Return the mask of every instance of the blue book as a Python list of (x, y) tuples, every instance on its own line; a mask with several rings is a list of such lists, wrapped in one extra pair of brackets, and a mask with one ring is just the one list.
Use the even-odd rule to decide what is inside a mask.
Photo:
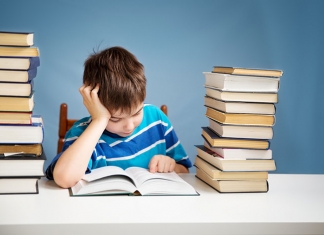
[(25, 71), (21, 70), (0, 70), (0, 82), (9, 82), (22, 83), (29, 82), (36, 77), (37, 73), (37, 67)]
[(0, 69), (11, 70), (28, 70), (39, 67), (40, 65), (40, 58), (39, 56), (33, 57), (10, 57), (0, 56)]
[(0, 143), (5, 144), (39, 144), (43, 142), (44, 138), (44, 128), (43, 119), (41, 115), (34, 115), (33, 113), (31, 120), (31, 124), (0, 124)]

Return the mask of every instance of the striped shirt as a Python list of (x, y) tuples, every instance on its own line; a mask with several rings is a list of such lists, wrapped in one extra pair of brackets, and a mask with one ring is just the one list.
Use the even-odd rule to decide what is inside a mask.
[[(148, 168), (149, 162), (153, 156), (159, 154), (168, 156), (172, 158), (179, 164), (183, 165), (188, 168), (193, 166), (177, 136), (167, 116), (158, 108), (149, 104), (145, 104), (143, 110), (143, 119), (141, 123), (130, 136), (125, 137), (121, 137), (116, 134), (109, 132), (105, 130), (98, 141), (91, 156), (86, 173), (89, 173), (93, 169), (109, 165), (118, 166), (124, 169), (133, 166)], [(91, 117), (86, 117), (76, 122), (73, 126), (67, 133), (64, 141), (63, 152), (81, 135), (88, 126), (91, 121)], [(53, 179), (53, 171), (58, 158), (63, 154), (59, 153), (53, 160), (46, 170), (46, 177), (49, 179)]]

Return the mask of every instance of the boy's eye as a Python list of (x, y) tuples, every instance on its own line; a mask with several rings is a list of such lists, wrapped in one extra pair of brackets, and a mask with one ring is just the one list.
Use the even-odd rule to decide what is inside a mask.
[(120, 119), (110, 119), (110, 121), (116, 123), (120, 121)]

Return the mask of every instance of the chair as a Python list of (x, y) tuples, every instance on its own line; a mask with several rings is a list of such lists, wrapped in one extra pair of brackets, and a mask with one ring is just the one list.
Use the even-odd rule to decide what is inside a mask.
[[(62, 103), (60, 106), (59, 119), (59, 136), (57, 148), (57, 153), (60, 153), (62, 150), (64, 143), (63, 141), (66, 133), (73, 125), (78, 119), (68, 119), (68, 107), (66, 103)], [(167, 107), (166, 105), (162, 105), (160, 108), (167, 116), (168, 113)]]

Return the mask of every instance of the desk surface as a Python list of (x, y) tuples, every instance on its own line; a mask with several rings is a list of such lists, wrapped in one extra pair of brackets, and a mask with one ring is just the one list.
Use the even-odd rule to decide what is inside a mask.
[(170, 196), (148, 197), (111, 196), (101, 197), (70, 197), (68, 190), (58, 188), (53, 181), (49, 181), (43, 178), (39, 182), (39, 195), (0, 195), (0, 234), (48, 234), (108, 234), (109, 230), (113, 234), (163, 234), (167, 233), (190, 234), (306, 234), (324, 234), (324, 175), (295, 175), (269, 174), (269, 193), (243, 193), (221, 194), (203, 183), (192, 174), (184, 174), (180, 176), (196, 188), (201, 196)]

